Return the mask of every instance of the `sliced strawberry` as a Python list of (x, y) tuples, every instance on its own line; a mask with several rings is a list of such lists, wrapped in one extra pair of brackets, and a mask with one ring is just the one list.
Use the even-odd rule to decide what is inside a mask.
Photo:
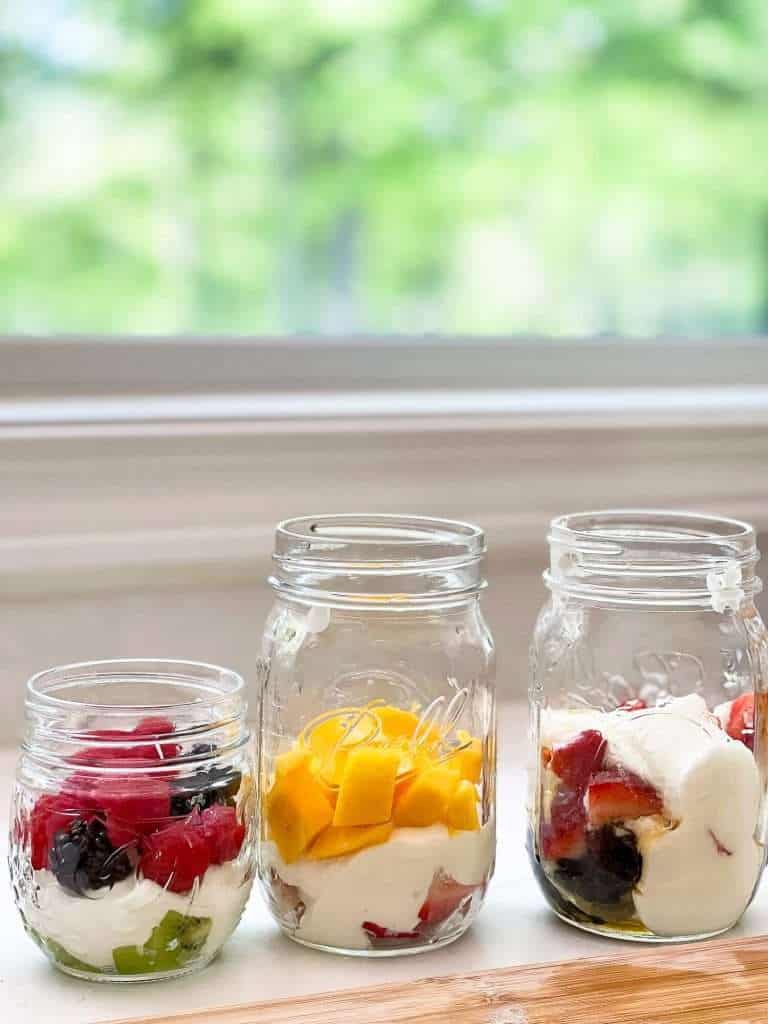
[(575, 859), (581, 856), (586, 850), (586, 813), (582, 791), (560, 787), (554, 795), (550, 810), (550, 819), (541, 826), (541, 842), (542, 854), (545, 859), (559, 860), (564, 858)]
[(180, 893), (189, 892), (197, 878), (202, 878), (211, 863), (208, 843), (202, 830), (195, 824), (185, 820), (176, 823), (151, 835), (144, 840), (140, 868), (144, 877), (173, 892)]
[(202, 812), (199, 816), (198, 826), (208, 842), (211, 864), (221, 864), (234, 859), (238, 856), (245, 837), (245, 826), (238, 821), (235, 807), (218, 804), (213, 804)]
[(572, 789), (583, 789), (592, 774), (601, 769), (606, 745), (604, 738), (598, 730), (587, 730), (580, 733), (569, 742), (554, 749), (550, 763), (551, 769)]
[(633, 712), (643, 710), (647, 708), (647, 704), (644, 700), (637, 698), (625, 700), (622, 704), (617, 706), (616, 710), (622, 711)]
[(372, 939), (379, 940), (409, 940), (420, 939), (422, 935), (417, 931), (393, 931), (389, 929), (370, 921), (364, 921), (361, 927)]
[(461, 884), (453, 878), (439, 870), (435, 875), (430, 886), (427, 896), (419, 911), (419, 920), (425, 924), (439, 924), (448, 918), (464, 904), (468, 906), (469, 898), (479, 886)]
[(753, 693), (749, 693), (736, 698), (731, 705), (726, 726), (726, 731), (729, 736), (744, 743), (750, 750), (754, 750), (755, 697)]
[(31, 812), (28, 825), (28, 833), (30, 841), (30, 852), (32, 869), (41, 870), (48, 867), (49, 853), (55, 833), (62, 829), (67, 829), (77, 815), (77, 810), (73, 810), (71, 800), (67, 795), (59, 793), (54, 795), (46, 794), (39, 797)]
[(655, 788), (635, 774), (621, 769), (612, 769), (598, 773), (591, 781), (587, 791), (587, 801), (589, 821), (594, 825), (600, 825), (613, 821), (630, 820), (659, 813), (663, 810), (663, 799)]

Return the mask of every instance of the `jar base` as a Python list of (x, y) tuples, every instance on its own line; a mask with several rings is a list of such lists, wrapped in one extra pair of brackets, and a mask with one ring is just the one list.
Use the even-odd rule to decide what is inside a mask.
[(310, 941), (299, 937), (287, 929), (281, 928), (283, 935), (295, 943), (308, 948), (341, 956), (363, 958), (391, 958), (405, 956), (413, 956), (442, 948), (458, 940), (469, 930), (469, 926), (427, 943), (389, 949), (359, 948), (353, 949), (327, 945)]
[(100, 984), (114, 984), (155, 983), (172, 980), (202, 971), (218, 957), (218, 952), (206, 960), (184, 966), (173, 971), (153, 972), (142, 974), (119, 974), (115, 972), (109, 972), (100, 973), (83, 971), (63, 964), (53, 959), (48, 959), (52, 966), (60, 972), (83, 981)]
[(608, 922), (604, 924), (576, 921), (570, 918), (565, 914), (550, 906), (553, 913), (562, 921), (570, 926), (585, 932), (616, 940), (650, 944), (680, 944), (696, 942), (720, 936), (730, 931), (737, 922), (717, 930), (690, 935), (680, 936), (661, 936), (649, 931), (641, 930), (636, 931), (626, 930), (611, 926)]

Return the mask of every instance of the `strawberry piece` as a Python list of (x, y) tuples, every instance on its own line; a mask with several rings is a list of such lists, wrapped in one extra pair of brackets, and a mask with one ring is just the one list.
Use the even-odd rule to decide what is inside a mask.
[(644, 700), (637, 698), (625, 700), (622, 704), (617, 706), (616, 710), (629, 712), (633, 712), (643, 710), (647, 708), (647, 704)]
[(585, 730), (566, 744), (557, 747), (553, 750), (550, 767), (563, 781), (566, 785), (573, 789), (583, 789), (592, 774), (601, 769), (605, 752), (606, 744), (602, 734), (596, 730)]
[[(244, 840), (246, 830), (244, 825), (238, 821), (236, 811), (234, 807), (214, 803), (200, 814), (197, 826), (205, 837), (208, 844), (211, 864), (221, 864), (234, 859), (238, 856)], [(194, 824), (194, 816), (189, 820)]]
[(173, 892), (179, 893), (188, 892), (193, 886), (196, 879), (202, 877), (211, 863), (209, 846), (204, 833), (196, 824), (185, 821), (179, 821), (145, 839), (140, 864), (140, 870), (144, 877)]
[(49, 853), (55, 833), (62, 829), (67, 829), (76, 816), (76, 812), (72, 807), (72, 800), (67, 796), (60, 793), (55, 795), (45, 794), (39, 797), (31, 812), (28, 825), (28, 833), (30, 841), (31, 864), (34, 870), (41, 870), (48, 867)]
[(120, 847), (134, 841), (137, 837), (148, 834), (162, 827), (170, 815), (170, 786), (165, 780), (147, 777), (100, 778), (93, 786), (93, 801), (105, 812), (108, 837), (114, 846)]
[(468, 909), (469, 898), (479, 886), (462, 884), (439, 870), (435, 875), (430, 886), (427, 896), (418, 913), (420, 921), (425, 924), (436, 925), (446, 920), (465, 903)]
[(630, 820), (659, 813), (663, 810), (663, 802), (661, 796), (655, 788), (635, 774), (621, 769), (613, 769), (598, 773), (590, 782), (587, 793), (588, 814), (590, 823), (594, 825), (600, 825), (613, 821)]
[(420, 934), (417, 930), (413, 931), (393, 931), (375, 923), (376, 922), (364, 921), (361, 927), (371, 938), (378, 940), (400, 940), (417, 939), (421, 938)]
[(732, 702), (726, 726), (726, 731), (729, 736), (744, 743), (750, 750), (754, 750), (754, 736), (755, 702), (754, 694), (749, 693), (738, 697)]
[(586, 851), (586, 814), (583, 791), (560, 787), (554, 795), (550, 810), (550, 820), (542, 824), (541, 833), (541, 842), (542, 854), (545, 859), (577, 859)]
[[(153, 736), (160, 737), (174, 732), (175, 728), (173, 722), (168, 719), (157, 716), (151, 716), (143, 719), (137, 724), (133, 731), (133, 736)], [(156, 743), (151, 746), (142, 746), (136, 749), (139, 756), (157, 759), (168, 759), (178, 756), (181, 749), (180, 745), (175, 743)]]

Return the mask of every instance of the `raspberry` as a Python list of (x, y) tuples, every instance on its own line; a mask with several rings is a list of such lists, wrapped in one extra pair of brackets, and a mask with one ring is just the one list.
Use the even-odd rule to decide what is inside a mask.
[(208, 844), (211, 864), (220, 864), (235, 859), (239, 853), (245, 837), (245, 826), (237, 820), (235, 808), (215, 803), (201, 813), (197, 823), (192, 819), (191, 824), (202, 832)]
[(144, 877), (173, 892), (180, 893), (189, 891), (197, 878), (202, 878), (211, 861), (209, 846), (203, 829), (196, 823), (180, 821), (146, 838), (139, 867)]
[(170, 813), (170, 788), (165, 780), (147, 777), (118, 777), (98, 779), (93, 788), (93, 800), (105, 814), (109, 840), (116, 847), (121, 847), (141, 836), (155, 831), (165, 825)]
[(68, 828), (76, 814), (72, 809), (71, 799), (65, 794), (60, 793), (55, 795), (45, 794), (39, 797), (34, 806), (30, 815), (28, 831), (30, 842), (31, 863), (34, 870), (41, 870), (48, 867), (49, 855), (54, 836), (57, 831)]

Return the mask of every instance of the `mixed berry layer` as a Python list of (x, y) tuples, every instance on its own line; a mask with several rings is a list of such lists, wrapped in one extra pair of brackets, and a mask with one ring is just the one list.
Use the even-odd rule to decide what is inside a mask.
[[(750, 754), (754, 732), (754, 698), (747, 694), (709, 713), (700, 696), (683, 697), (658, 708), (647, 708), (639, 699), (608, 713), (596, 711), (547, 711), (542, 720), (541, 774), (542, 786), (537, 858), (552, 889), (590, 919), (667, 934), (712, 931), (731, 925), (744, 909), (757, 876), (760, 853), (752, 837), (756, 820), (759, 790), (756, 765)], [(708, 898), (707, 909), (688, 907), (685, 902)]]
[[(463, 836), (466, 847), (481, 833), (479, 787), (482, 776), (482, 743), (461, 729), (452, 735), (413, 710), (371, 705), (321, 716), (304, 729), (290, 750), (276, 756), (272, 782), (264, 802), (267, 834), (273, 852), (271, 882), (273, 907), (281, 921), (306, 940), (355, 948), (431, 941), (447, 919), (468, 913), (473, 896), (485, 887), (489, 866), (470, 877), (456, 877), (434, 852), (455, 836)], [(366, 866), (370, 872), (369, 889), (379, 871), (397, 879), (399, 855), (417, 864), (421, 897), (402, 928), (366, 913), (366, 894), (355, 889), (354, 878)], [(339, 932), (338, 921), (324, 931), (322, 905), (328, 865), (346, 865), (348, 883), (347, 904), (358, 903), (354, 928)], [(418, 831), (417, 843), (404, 848), (402, 832)], [(406, 864), (402, 885), (414, 886)], [(386, 847), (389, 854), (376, 855), (377, 847)]]
[[(162, 905), (156, 894), (161, 891), (195, 901), (210, 871), (235, 860), (242, 849), (246, 831), (235, 804), (242, 780), (240, 772), (214, 763), (215, 752), (208, 744), (192, 747), (189, 755), (204, 759), (207, 767), (184, 774), (182, 769), (152, 773), (152, 768), (180, 754), (180, 745), (164, 738), (174, 733), (173, 723), (164, 719), (144, 719), (131, 732), (103, 731), (88, 734), (95, 741), (109, 740), (110, 746), (86, 747), (70, 759), (77, 766), (57, 792), (41, 795), (20, 825), (37, 883), (37, 908), (56, 906), (56, 887), (70, 898), (82, 899), (82, 915), (94, 912), (94, 900), (104, 900), (105, 891), (119, 890), (137, 911), (135, 891), (140, 884), (148, 902), (155, 898), (159, 912)], [(211, 929), (211, 920), (187, 917), (187, 923), (179, 923), (185, 914), (165, 908), (140, 947), (115, 945), (111, 964), (118, 974), (165, 970), (173, 952), (176, 967), (186, 963)], [(66, 934), (54, 939), (30, 926), (38, 942), (66, 966)], [(163, 736), (163, 742), (140, 743), (142, 737)], [(69, 913), (69, 903), (59, 902), (63, 913)], [(123, 905), (110, 897), (115, 909)]]

